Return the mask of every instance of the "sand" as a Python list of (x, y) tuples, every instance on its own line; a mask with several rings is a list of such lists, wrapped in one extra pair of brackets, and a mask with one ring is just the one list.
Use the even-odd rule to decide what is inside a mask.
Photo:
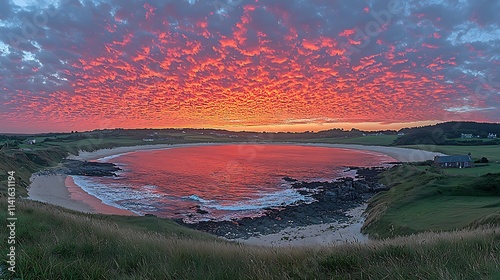
[(34, 174), (31, 178), (31, 183), (28, 189), (28, 199), (60, 206), (68, 209), (86, 213), (94, 213), (114, 215), (137, 215), (130, 211), (107, 205), (97, 198), (87, 193), (74, 183), (73, 178), (70, 176), (57, 174), (55, 175), (40, 175)]
[(219, 143), (197, 143), (195, 144), (167, 144), (147, 145), (129, 146), (112, 148), (108, 149), (102, 149), (90, 152), (83, 151), (79, 151), (79, 155), (71, 155), (66, 158), (70, 159), (79, 160), (84, 160), (88, 161), (100, 159), (106, 157), (119, 155), (132, 152), (147, 150), (158, 150), (175, 148), (190, 147), (206, 146), (217, 145), (224, 145)]
[[(334, 223), (288, 228), (278, 233), (256, 237), (234, 240), (242, 243), (261, 246), (308, 246), (368, 241), (368, 237), (360, 233), (364, 220), (363, 213), (367, 204), (351, 210), (348, 214), (353, 217), (350, 222), (346, 224)], [(39, 175), (33, 174), (32, 182), (28, 190), (28, 198), (34, 200), (60, 206), (69, 209), (87, 213), (93, 213), (123, 215), (135, 215), (133, 212), (107, 205), (97, 198), (87, 193), (75, 184), (71, 176), (61, 175)], [(374, 152), (384, 154), (402, 162), (412, 162), (429, 160), (440, 154), (432, 152), (404, 148), (342, 144), (320, 144), (312, 143), (308, 144), (286, 143), (258, 143), (269, 145), (295, 145), (352, 149)], [(70, 155), (68, 159), (85, 160), (95, 160), (103, 158), (136, 151), (215, 145), (240, 144), (250, 144), (255, 145), (255, 143), (199, 143), (195, 144), (176, 144), (146, 145), (103, 149), (91, 152), (80, 151), (78, 155)]]
[[(434, 156), (443, 154), (439, 153), (413, 149), (393, 147), (356, 145), (352, 144), (326, 144), (310, 143), (306, 144), (288, 143), (259, 143), (257, 144), (272, 145), (299, 145), (304, 146), (327, 147), (345, 149), (351, 149), (375, 152), (387, 155), (398, 161), (405, 162), (415, 162), (435, 159)], [(144, 150), (154, 150), (174, 148), (191, 147), (215, 145), (226, 145), (231, 144), (235, 145), (242, 144), (247, 144), (256, 145), (256, 143), (197, 143), (195, 144), (170, 144), (148, 145), (133, 146), (112, 148), (110, 149), (103, 149), (91, 152), (80, 151), (78, 155), (72, 155), (67, 158), (69, 159), (82, 160), (95, 160), (106, 157), (132, 152)]]
[(378, 146), (370, 146), (350, 144), (320, 144), (312, 143), (310, 144), (304, 144), (308, 146), (327, 147), (345, 149), (351, 149), (367, 151), (375, 152), (387, 155), (401, 162), (419, 162), (429, 160), (433, 160), (436, 155), (441, 156), (445, 154), (440, 153), (421, 150), (405, 148), (394, 147)]
[(346, 214), (352, 217), (348, 223), (330, 223), (298, 227), (287, 228), (275, 234), (263, 235), (246, 239), (233, 239), (233, 241), (249, 245), (263, 246), (284, 247), (312, 246), (341, 244), (352, 243), (364, 243), (369, 241), (368, 236), (361, 233), (361, 228), (364, 222), (365, 218), (363, 214), (368, 204), (364, 204), (356, 208), (349, 210)]

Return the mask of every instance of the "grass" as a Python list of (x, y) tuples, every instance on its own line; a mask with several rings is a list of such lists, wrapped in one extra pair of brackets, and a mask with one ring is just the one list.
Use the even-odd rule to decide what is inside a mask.
[[(107, 216), (83, 214), (40, 203), (20, 200), (17, 205), (16, 249), (17, 253), (16, 277), (24, 279), (384, 279), (495, 279), (500, 277), (500, 229), (489, 228), (440, 234), (427, 234), (376, 242), (370, 244), (300, 248), (272, 248), (248, 246), (224, 241), (211, 236), (178, 226), (170, 221), (157, 218)], [(6, 227), (1, 227), (2, 242), (6, 242)], [(6, 200), (0, 200), (0, 208), (6, 208)], [(0, 219), (5, 220), (5, 212), (1, 211)], [(1, 253), (5, 256), (6, 250), (2, 246)]]
[(466, 227), (482, 217), (495, 213), (500, 213), (500, 208), (499, 197), (495, 196), (486, 196), (482, 197), (472, 196), (438, 196), (409, 204), (387, 217), (392, 220), (398, 221), (398, 225), (416, 232), (420, 232), (429, 230), (433, 231), (450, 230)]
[(445, 174), (457, 176), (480, 176), (484, 175), (488, 173), (500, 173), (500, 163), (492, 162), (493, 163), (483, 164), (476, 164), (474, 168), (466, 168), (462, 169), (454, 168), (450, 168), (442, 169), (442, 172)]
[(368, 136), (349, 138), (324, 138), (306, 139), (302, 139), (293, 141), (293, 142), (318, 143), (342, 144), (351, 144), (366, 145), (387, 146), (391, 145), (398, 136), (396, 135), (382, 135), (378, 136)]
[(438, 152), (450, 155), (464, 155), (471, 153), (473, 160), (479, 160), (483, 157), (488, 158), (489, 162), (488, 164), (476, 164), (477, 167), (460, 169), (454, 168), (443, 169), (444, 174), (459, 176), (481, 176), (488, 173), (500, 173), (500, 147), (497, 145), (473, 146), (454, 146), (424, 145), (411, 145), (407, 146), (401, 146), (407, 148), (420, 149), (429, 151)]
[(474, 160), (478, 160), (484, 157), (488, 158), (490, 162), (500, 161), (500, 147), (497, 145), (471, 146), (457, 146), (423, 145), (408, 145), (403, 147), (425, 150), (429, 151), (438, 152), (450, 155), (455, 155), (460, 154), (465, 155), (470, 152)]
[(500, 213), (500, 174), (492, 174), (479, 177), (455, 176), (449, 176), (434, 168), (408, 165), (403, 165), (384, 173), (382, 182), (391, 187), (389, 191), (377, 195), (370, 202), (367, 220), (362, 230), (374, 237), (384, 238), (417, 233), (427, 231), (444, 231), (465, 228), (472, 225), (478, 226), (482, 222), (493, 221), (499, 225), (495, 219), (485, 219), (485, 217)]

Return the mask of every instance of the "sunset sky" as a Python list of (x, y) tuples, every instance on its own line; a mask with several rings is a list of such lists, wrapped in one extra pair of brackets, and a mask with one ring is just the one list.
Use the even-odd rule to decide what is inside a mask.
[(87, 0), (38, 1), (21, 0), (0, 0), (0, 132), (40, 132), (102, 129), (107, 128), (164, 128), (168, 127), (219, 128), (234, 130), (296, 131), (329, 129), (333, 127), (371, 129), (396, 128), (454, 120), (500, 122), (500, 1), (454, 0), (407, 1), (387, 0), (374, 1), (296, 0), (162, 0), (155, 1)]

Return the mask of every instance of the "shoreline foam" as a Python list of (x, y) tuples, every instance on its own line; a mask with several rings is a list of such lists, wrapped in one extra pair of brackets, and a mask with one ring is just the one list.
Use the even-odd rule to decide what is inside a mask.
[(31, 178), (31, 183), (28, 189), (28, 199), (63, 207), (72, 210), (87, 213), (99, 214), (136, 216), (136, 214), (131, 211), (114, 207), (106, 204), (96, 197), (89, 194), (76, 184), (71, 176), (59, 174), (47, 175), (40, 175), (34, 174)]

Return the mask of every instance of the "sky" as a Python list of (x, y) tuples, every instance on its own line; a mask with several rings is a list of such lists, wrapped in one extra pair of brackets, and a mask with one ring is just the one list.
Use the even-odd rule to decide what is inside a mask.
[(325, 130), (330, 128), (393, 129), (456, 120), (500, 122), (500, 0), (433, 0), (413, 1), (391, 0), (356, 1), (324, 0), (160, 0), (156, 1), (80, 0), (0, 0), (0, 132), (23, 133), (77, 131), (111, 128), (219, 128), (232, 130), (281, 131)]

